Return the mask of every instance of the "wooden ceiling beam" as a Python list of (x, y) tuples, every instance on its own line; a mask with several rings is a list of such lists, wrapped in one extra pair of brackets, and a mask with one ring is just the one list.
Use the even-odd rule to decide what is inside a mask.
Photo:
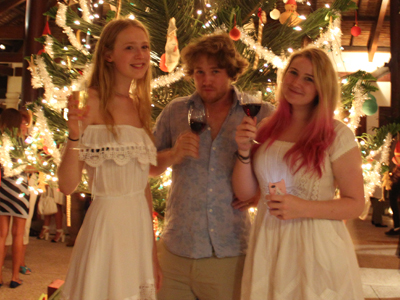
[[(366, 52), (368, 51), (368, 47), (364, 46), (347, 46), (343, 45), (341, 46), (345, 49), (342, 51), (349, 52)], [(389, 53), (391, 52), (391, 48), (389, 47), (378, 47), (376, 51), (376, 52), (380, 52)]]
[(7, 40), (23, 40), (24, 38), (24, 28), (21, 26), (0, 26), (0, 39)]
[[(376, 22), (376, 17), (368, 16), (358, 16), (357, 18), (359, 22)], [(355, 23), (355, 17), (353, 16), (342, 16), (342, 22), (350, 22)], [(384, 16), (384, 22), (390, 22), (390, 16)]]
[(0, 76), (13, 76), (14, 74), (14, 69), (11, 67), (3, 65), (0, 65)]
[(5, 13), (9, 10), (14, 8), (25, 2), (27, 0), (10, 0), (2, 2), (2, 4), (0, 8), (0, 16)]
[(3, 62), (11, 63), (16, 62), (20, 63), (23, 62), (23, 57), (22, 53), (0, 53), (0, 62), (5, 63)]
[(389, 0), (382, 0), (379, 12), (378, 19), (375, 25), (372, 29), (370, 35), (368, 43), (368, 50), (369, 62), (372, 62), (376, 51), (378, 46), (379, 36), (381, 31), (385, 16), (388, 4), (389, 4)]

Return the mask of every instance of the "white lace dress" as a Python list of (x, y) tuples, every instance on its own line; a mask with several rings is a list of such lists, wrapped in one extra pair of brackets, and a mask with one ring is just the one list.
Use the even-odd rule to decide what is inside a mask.
[(311, 176), (300, 171), (293, 176), (282, 159), (293, 143), (277, 141), (265, 151), (265, 144), (256, 152), (254, 160), (255, 172), (262, 191), (257, 214), (251, 233), (249, 248), (247, 253), (242, 283), (242, 300), (295, 300), (353, 300), (364, 299), (358, 265), (352, 241), (343, 221), (320, 219), (305, 219), (281, 220), (269, 214), (264, 196), (269, 193), (268, 188), (268, 182), (276, 183), (284, 179), (286, 184), (287, 193), (312, 201), (322, 201), (334, 198), (335, 187), (331, 163), (352, 148), (357, 146), (352, 133), (343, 123), (335, 122), (335, 130), (337, 135), (333, 144), (329, 149), (325, 159), (325, 170), (321, 179)]
[(79, 300), (155, 300), (155, 293), (152, 262), (152, 254), (153, 240), (152, 223), (147, 202), (145, 196), (145, 189), (148, 179), (149, 164), (156, 164), (156, 150), (151, 140), (143, 129), (127, 125), (116, 125), (119, 138), (117, 143), (105, 125), (91, 125), (85, 131), (81, 142), (85, 147), (80, 153), (80, 159), (85, 161), (85, 166), (89, 175), (91, 189), (94, 199), (86, 215), (75, 244), (62, 294), (62, 299)]

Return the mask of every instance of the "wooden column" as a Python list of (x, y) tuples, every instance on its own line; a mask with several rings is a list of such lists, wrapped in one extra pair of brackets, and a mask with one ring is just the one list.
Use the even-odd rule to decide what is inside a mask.
[[(36, 54), (42, 48), (42, 44), (41, 44), (33, 39), (41, 36), (45, 25), (46, 17), (42, 15), (47, 11), (47, 6), (49, 1), (45, 0), (26, 0), (25, 28), (24, 38), (23, 57), (29, 56), (32, 54)], [(27, 70), (29, 63), (25, 60), (23, 61), (22, 88), (22, 104), (36, 100), (39, 96), (39, 90), (32, 88), (31, 81), (31, 74), (29, 70)]]
[(400, 27), (400, 0), (390, 0), (390, 33), (391, 55), (390, 69), (391, 73), (391, 100), (392, 118), (400, 118), (400, 41), (399, 37)]

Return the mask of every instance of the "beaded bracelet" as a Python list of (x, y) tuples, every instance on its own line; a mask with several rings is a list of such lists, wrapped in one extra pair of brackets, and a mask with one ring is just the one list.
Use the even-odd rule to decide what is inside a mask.
[(239, 154), (237, 150), (235, 153), (235, 154), (237, 158), (241, 163), (245, 164), (249, 164), (250, 162), (250, 155), (246, 157)]

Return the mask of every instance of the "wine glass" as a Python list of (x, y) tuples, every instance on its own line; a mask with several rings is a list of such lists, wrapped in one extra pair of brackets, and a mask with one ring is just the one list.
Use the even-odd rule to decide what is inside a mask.
[(205, 130), (207, 122), (207, 118), (206, 111), (203, 105), (195, 105), (195, 103), (191, 103), (188, 112), (188, 122), (192, 132), (199, 135)]
[[(240, 95), (239, 100), (243, 110), (248, 117), (254, 118), (259, 112), (261, 108), (262, 100), (262, 95), (261, 91), (249, 91), (245, 92), (242, 92)], [(260, 143), (255, 140), (251, 140), (252, 143), (258, 144)]]
[[(79, 89), (72, 91), (72, 95), (73, 99), (78, 100), (78, 108), (82, 110), (86, 105), (87, 100), (88, 96), (88, 92), (86, 83), (83, 83)], [(78, 145), (79, 146), (71, 149), (78, 150), (79, 150), (83, 148), (81, 144), (81, 138), (83, 133), (82, 126), (82, 120), (78, 120), (79, 138)]]

